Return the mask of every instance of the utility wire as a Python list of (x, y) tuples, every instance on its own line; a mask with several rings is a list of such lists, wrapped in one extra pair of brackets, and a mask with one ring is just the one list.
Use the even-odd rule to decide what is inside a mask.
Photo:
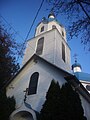
[[(23, 40), (25, 39), (18, 33), (16, 31), (14, 28), (15, 27), (12, 27), (10, 23), (0, 14), (0, 16), (8, 25), (19, 37)], [(18, 51), (17, 62), (19, 58), (19, 55), (22, 55), (22, 52), (20, 51)], [(7, 34), (8, 34), (7, 31), (6, 31), (3, 29)]]
[[(38, 9), (34, 19), (31, 25), (26, 37), (25, 40), (24, 39), (19, 33), (18, 36), (22, 38), (24, 41), (21, 49), (20, 52), (21, 54), (23, 50), (23, 47), (25, 44), (31, 31), (35, 21), (39, 13), (44, 2), (44, 0), (42, 0), (42, 1), (39, 8)], [(7, 20), (0, 14), (1, 18), (13, 29), (15, 33), (17, 33), (15, 29), (10, 25), (12, 24), (9, 24)], [(29, 43), (28, 45), (34, 50), (34, 49)]]
[(17, 32), (14, 28), (15, 27), (12, 27), (10, 23), (0, 14), (0, 16), (8, 25), (9, 27), (10, 25), (10, 29), (11, 27), (13, 31), (23, 40), (25, 39), (18, 33)]
[(89, 15), (84, 8), (81, 2), (78, 2), (80, 6), (85, 14), (89, 19), (90, 21), (90, 16)]
[(29, 30), (25, 39), (25, 43), (30, 33), (35, 21), (39, 13), (42, 6), (44, 2), (44, 0), (42, 0), (42, 1), (38, 10), (33, 21), (31, 26)]
[[(8, 25), (8, 27), (9, 25), (11, 29), (12, 27), (12, 29), (16, 34), (17, 32), (16, 31), (6, 19), (0, 14), (0, 16)], [(17, 34), (23, 41), (24, 39), (20, 34)], [(19, 54), (23, 54), (22, 53), (22, 50), (20, 50)], [(31, 47), (29, 43), (28, 45), (34, 50), (32, 46)], [(6, 31), (3, 29), (7, 34), (8, 34), (7, 31)], [(18, 55), (17, 59), (19, 59), (19, 55)], [(23, 44), (24, 44), (24, 43), (23, 42)], [(22, 48), (21, 47), (21, 49), (22, 49)]]
[[(31, 25), (26, 37), (22, 47), (21, 52), (23, 51), (23, 47), (25, 44), (31, 31), (35, 21), (39, 13), (44, 2), (44, 0), (42, 0), (42, 1), (39, 8), (38, 9), (34, 19)], [(29, 44), (28, 45), (35, 51), (33, 47)]]

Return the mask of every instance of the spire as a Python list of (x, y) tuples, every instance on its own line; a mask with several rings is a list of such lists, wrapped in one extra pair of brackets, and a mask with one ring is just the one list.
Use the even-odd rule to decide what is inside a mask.
[(81, 72), (82, 68), (81, 66), (77, 61), (77, 56), (79, 55), (75, 54), (74, 55), (73, 57), (75, 58), (75, 62), (72, 66), (73, 73), (74, 72)]
[(74, 57), (75, 61), (76, 64), (77, 62), (77, 56), (79, 56), (75, 53), (73, 57)]
[(53, 11), (52, 10), (48, 16), (48, 18), (53, 19), (55, 19), (55, 15)]

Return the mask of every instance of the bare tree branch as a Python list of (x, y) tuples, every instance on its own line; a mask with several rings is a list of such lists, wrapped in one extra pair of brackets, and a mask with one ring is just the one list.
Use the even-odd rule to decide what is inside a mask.
[(86, 11), (81, 3), (82, 2), (78, 2), (84, 12), (89, 19), (90, 21), (90, 17)]
[(90, 0), (50, 0), (48, 1), (53, 9), (53, 10), (56, 14), (57, 16), (59, 13), (62, 14), (66, 15), (66, 16), (68, 20), (69, 22), (70, 20), (70, 27), (68, 24), (69, 32), (69, 37), (72, 38), (75, 36), (80, 38), (81, 39), (81, 43), (86, 46), (87, 46), (88, 50), (90, 50), (90, 13), (89, 15), (90, 11)]
[(84, 3), (88, 5), (90, 5), (90, 2), (85, 1), (81, 0), (80, 2)]

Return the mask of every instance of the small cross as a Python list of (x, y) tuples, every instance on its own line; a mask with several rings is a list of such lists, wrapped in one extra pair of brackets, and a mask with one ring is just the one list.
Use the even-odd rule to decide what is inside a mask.
[(76, 63), (77, 61), (77, 56), (79, 56), (75, 53), (73, 57), (74, 57), (75, 61)]

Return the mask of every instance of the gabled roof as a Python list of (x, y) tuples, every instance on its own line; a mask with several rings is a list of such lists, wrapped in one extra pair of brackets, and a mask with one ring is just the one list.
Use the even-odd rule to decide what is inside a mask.
[(65, 73), (65, 76), (64, 77), (68, 83), (69, 82), (76, 90), (77, 87), (77, 92), (78, 90), (80, 94), (87, 99), (90, 104), (90, 94), (88, 92), (76, 77), (72, 74), (60, 68), (53, 64), (41, 57), (35, 54), (26, 62), (26, 63), (19, 71), (14, 77), (13, 75), (13, 78), (8, 81), (4, 87), (4, 88), (8, 86), (14, 79), (17, 75), (18, 76), (19, 73), (32, 61), (36, 62), (37, 63), (39, 61), (43, 62), (47, 64), (52, 67), (54, 68), (52, 69), (56, 69), (60, 71), (61, 72)]
[(34, 54), (22, 67), (10, 80), (6, 83), (5, 87), (9, 85), (18, 74), (28, 65), (28, 63), (32, 61), (33, 60), (35, 62), (37, 62), (37, 60), (41, 60), (46, 63), (61, 71), (65, 73), (67, 74), (65, 75), (72, 75), (72, 74), (60, 68), (53, 64), (41, 57), (36, 54)]

